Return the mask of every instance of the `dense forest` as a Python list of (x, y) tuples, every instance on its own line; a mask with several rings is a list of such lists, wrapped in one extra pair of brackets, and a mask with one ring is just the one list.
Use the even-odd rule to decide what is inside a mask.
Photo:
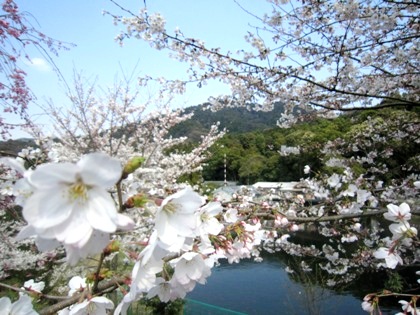
[[(412, 112), (405, 109), (377, 109), (343, 114), (333, 119), (320, 118), (307, 122), (299, 123), (290, 128), (286, 129), (275, 127), (274, 117), (280, 117), (279, 113), (245, 112), (253, 118), (240, 119), (244, 110), (239, 111), (233, 110), (217, 116), (208, 111), (204, 111), (200, 108), (199, 115), (193, 117), (182, 129), (184, 134), (199, 134), (200, 129), (222, 118), (219, 125), (235, 131), (229, 132), (211, 148), (207, 162), (203, 168), (202, 174), (196, 174), (195, 180), (200, 177), (205, 180), (224, 180), (224, 164), (226, 163), (227, 181), (235, 181), (242, 184), (250, 184), (260, 181), (291, 181), (298, 180), (305, 176), (303, 170), (305, 165), (309, 165), (313, 172), (323, 171), (329, 173), (328, 167), (321, 164), (322, 149), (328, 141), (335, 141), (339, 139), (350, 140), (356, 132), (374, 120), (387, 121), (392, 120), (394, 115), (399, 113), (412, 117), (418, 117), (418, 112)], [(397, 141), (393, 143), (387, 143), (394, 151), (394, 165), (404, 165), (406, 156), (414, 156), (419, 149), (414, 143), (406, 146)], [(353, 152), (349, 149), (348, 156), (364, 154), (362, 152)], [(295, 148), (299, 153), (287, 153), (289, 148)], [(253, 123), (244, 125), (244, 121), (250, 121)], [(249, 128), (247, 132), (239, 132), (245, 128)], [(263, 123), (267, 114), (267, 124)], [(391, 177), (392, 169), (389, 174)], [(281, 108), (280, 104), (277, 109)]]
[(170, 135), (174, 137), (187, 136), (192, 141), (198, 141), (202, 135), (207, 133), (212, 124), (219, 122), (221, 129), (225, 128), (231, 134), (243, 133), (258, 130), (267, 130), (276, 127), (279, 118), (284, 111), (284, 107), (282, 103), (278, 102), (273, 105), (273, 109), (269, 111), (253, 110), (252, 108), (236, 107), (229, 107), (214, 111), (208, 108), (208, 104), (202, 104), (185, 108), (185, 114), (193, 113), (193, 117), (186, 121), (180, 123), (170, 130)]

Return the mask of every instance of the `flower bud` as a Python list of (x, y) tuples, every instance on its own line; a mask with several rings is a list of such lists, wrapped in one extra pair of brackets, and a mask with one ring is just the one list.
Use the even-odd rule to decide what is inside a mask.
[(118, 252), (120, 248), (120, 242), (116, 240), (112, 240), (104, 250), (103, 252), (105, 256), (107, 256), (114, 252)]
[(137, 194), (128, 198), (124, 205), (126, 207), (124, 208), (142, 207), (148, 202), (148, 200), (145, 195), (141, 194)]
[(132, 157), (134, 158), (130, 159), (124, 167), (123, 172), (123, 176), (125, 177), (132, 173), (140, 167), (142, 167), (141, 166), (145, 160), (145, 158), (143, 157)]

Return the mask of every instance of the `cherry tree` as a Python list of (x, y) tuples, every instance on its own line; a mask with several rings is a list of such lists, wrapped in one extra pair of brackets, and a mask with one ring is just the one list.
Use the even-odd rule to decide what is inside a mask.
[[(13, 257), (13, 264), (3, 266), (4, 273), (36, 267), (48, 269), (51, 283), (59, 288), (60, 296), (42, 293), (44, 284), (30, 279), (20, 289), (0, 282), (3, 287), (23, 293), (20, 300), (0, 299), (0, 303), (10, 312), (19, 307), (30, 313), (37, 299), (50, 302), (40, 314), (78, 314), (89, 311), (102, 315), (113, 309), (118, 314), (124, 314), (139, 301), (156, 298), (163, 302), (181, 299), (198, 284), (204, 284), (212, 269), (222, 258), (233, 264), (245, 258), (261, 260), (260, 251), (289, 253), (302, 259), (297, 269), (310, 273), (311, 265), (305, 258), (318, 259), (317, 264), (325, 275), (325, 285), (332, 288), (353, 281), (366, 269), (372, 271), (415, 265), (419, 260), (419, 237), (412, 217), (419, 213), (418, 197), (420, 189), (418, 139), (420, 125), (418, 116), (414, 111), (381, 109), (384, 116), (368, 117), (344, 137), (327, 143), (319, 153), (324, 169), (315, 173), (308, 164), (301, 182), (305, 195), (285, 196), (280, 201), (260, 200), (246, 187), (227, 200), (216, 194), (208, 196), (196, 186), (177, 182), (180, 175), (197, 170), (204, 159), (204, 152), (221, 134), (215, 125), (192, 152), (170, 152), (166, 149), (185, 140), (168, 138), (169, 127), (188, 118), (179, 111), (171, 111), (164, 101), (165, 92), (184, 93), (188, 81), (163, 81), (163, 92), (147, 102), (137, 102), (138, 91), (123, 82), (101, 95), (96, 88), (79, 78), (69, 97), (72, 106), (62, 109), (50, 104), (46, 107), (57, 127), (59, 139), (37, 138), (40, 148), (23, 150), (16, 159), (3, 159), (1, 199), (12, 206), (2, 209), (2, 218), (11, 213), (17, 217), (11, 226), (2, 225), (2, 255)], [(156, 49), (169, 49), (178, 60), (188, 63), (191, 82), (202, 84), (214, 79), (230, 85), (233, 94), (212, 99), (214, 106), (261, 106), (267, 109), (276, 101), (284, 101), (289, 107), (283, 118), (290, 122), (290, 114), (296, 106), (315, 113), (396, 106), (411, 107), (418, 105), (418, 76), (416, 4), (411, 2), (389, 1), (324, 1), (272, 1), (272, 13), (255, 19), (262, 24), (246, 37), (251, 46), (249, 51), (223, 52), (222, 48), (208, 48), (201, 40), (188, 38), (178, 29), (172, 34), (165, 29), (164, 17), (142, 9), (138, 15), (125, 10), (129, 17), (112, 16), (128, 28), (118, 38), (121, 42), (130, 37), (146, 40)], [(299, 243), (295, 237), (307, 224), (313, 224), (313, 228), (328, 241), (320, 245)], [(371, 313), (379, 310), (379, 300), (393, 291), (367, 294), (360, 307)], [(416, 313), (417, 295), (396, 293), (407, 298), (400, 301), (404, 312)], [(146, 113), (144, 105), (160, 105), (158, 113)], [(22, 254), (30, 257), (31, 266), (22, 264)], [(141, 86), (154, 78), (140, 78)], [(93, 258), (96, 262), (94, 269), (86, 258)], [(111, 301), (111, 291), (117, 292), (115, 301)]]
[(232, 94), (213, 98), (212, 102), (215, 107), (228, 104), (237, 106), (261, 104), (265, 108), (270, 108), (275, 101), (284, 102), (288, 107), (284, 117), (288, 118), (295, 106), (305, 110), (317, 109), (317, 113), (325, 111), (362, 109), (371, 107), (380, 103), (382, 107), (401, 105), (411, 107), (419, 105), (418, 92), (419, 61), (418, 54), (418, 29), (417, 16), (418, 4), (414, 2), (396, 1), (287, 1), (269, 0), (273, 11), (260, 17), (254, 15), (256, 25), (253, 31), (248, 31), (245, 38), (250, 45), (249, 49), (242, 49), (238, 51), (227, 51), (220, 47), (207, 47), (201, 39), (187, 37), (179, 28), (173, 31), (165, 29), (165, 18), (158, 13), (150, 13), (146, 7), (137, 14), (129, 13), (128, 17), (113, 15), (116, 22), (127, 27), (117, 38), (121, 42), (133, 38), (144, 40), (154, 49), (170, 51), (173, 57), (188, 65), (189, 81), (201, 85), (211, 80), (218, 80), (230, 86)]
[[(15, 115), (22, 120), (23, 124), (30, 125), (31, 121), (27, 113), (27, 110), (30, 102), (34, 97), (26, 83), (26, 73), (20, 68), (19, 63), (23, 58), (30, 62), (32, 61), (26, 51), (27, 47), (34, 47), (52, 64), (54, 64), (50, 54), (57, 54), (58, 49), (63, 49), (68, 47), (58, 40), (52, 39), (36, 29), (31, 23), (30, 19), (34, 18), (29, 13), (20, 11), (18, 5), (12, 0), (4, 0), (1, 6), (0, 21), (0, 72), (2, 76), (0, 84), (0, 101), (3, 112), (9, 115)], [(4, 117), (0, 117), (0, 132), (3, 138), (9, 134), (7, 132), (21, 123), (13, 123), (4, 120)]]

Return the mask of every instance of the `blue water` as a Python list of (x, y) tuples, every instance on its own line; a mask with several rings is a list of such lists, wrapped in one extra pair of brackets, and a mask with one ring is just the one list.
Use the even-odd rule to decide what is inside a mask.
[[(205, 285), (197, 285), (193, 291), (188, 294), (187, 298), (250, 315), (255, 314), (269, 315), (296, 314), (319, 314), (364, 315), (369, 314), (361, 309), (361, 300), (350, 294), (340, 294), (333, 291), (316, 286), (305, 286), (290, 279), (288, 274), (284, 269), (284, 265), (278, 260), (265, 260), (259, 263), (247, 260), (237, 264), (226, 264), (213, 268), (212, 274)], [(396, 310), (390, 313), (385, 309), (382, 314), (395, 314)], [(204, 314), (213, 314), (209, 312), (195, 313), (195, 315)]]

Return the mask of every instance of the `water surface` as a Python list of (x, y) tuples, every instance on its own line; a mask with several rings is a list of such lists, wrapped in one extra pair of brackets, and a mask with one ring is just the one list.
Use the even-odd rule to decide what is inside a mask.
[[(207, 285), (198, 285), (186, 298), (247, 314), (277, 315), (310, 314), (321, 314), (364, 315), (369, 314), (361, 309), (361, 299), (348, 292), (341, 293), (315, 285), (306, 285), (293, 281), (285, 270), (285, 266), (280, 260), (273, 258), (267, 258), (258, 263), (251, 260), (244, 260), (237, 264), (231, 264), (224, 263), (220, 266), (212, 269), (212, 275), (208, 278)], [(393, 310), (382, 309), (383, 314), (394, 314), (401, 310), (397, 308)], [(193, 314), (214, 314), (210, 311), (203, 312)]]

